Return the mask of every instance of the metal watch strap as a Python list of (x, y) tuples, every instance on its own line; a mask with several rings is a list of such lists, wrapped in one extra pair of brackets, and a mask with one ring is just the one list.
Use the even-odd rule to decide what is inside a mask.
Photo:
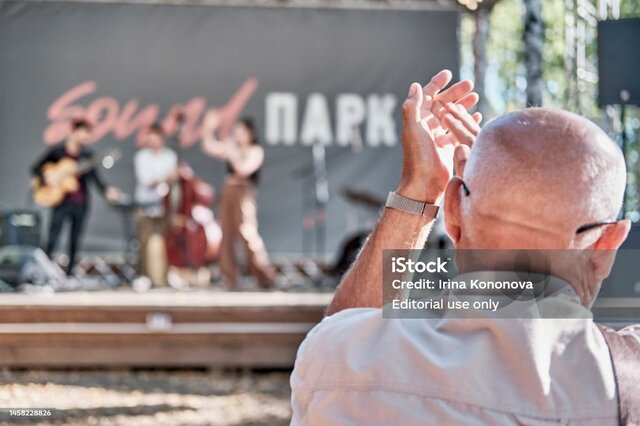
[(392, 191), (389, 194), (386, 202), (385, 207), (394, 209), (411, 214), (418, 215), (431, 218), (435, 218), (437, 215), (439, 210), (439, 206), (411, 199), (403, 196)]

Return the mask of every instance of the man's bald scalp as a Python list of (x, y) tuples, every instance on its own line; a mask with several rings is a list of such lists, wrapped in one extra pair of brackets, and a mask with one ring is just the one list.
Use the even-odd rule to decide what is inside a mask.
[(621, 205), (625, 188), (626, 170), (624, 159), (619, 147), (594, 123), (573, 113), (549, 108), (532, 108), (507, 114), (487, 124), (478, 136), (465, 169), (464, 178), (471, 191), (471, 202), (466, 204), (473, 216), (480, 215), (525, 226), (559, 232), (574, 230), (584, 224), (614, 219)]

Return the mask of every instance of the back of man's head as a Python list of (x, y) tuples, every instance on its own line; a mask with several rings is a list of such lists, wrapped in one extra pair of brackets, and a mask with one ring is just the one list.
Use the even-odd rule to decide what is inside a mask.
[[(559, 110), (543, 108), (533, 108), (507, 114), (488, 123), (481, 131), (472, 149), (464, 171), (463, 180), (454, 178), (447, 189), (445, 201), (445, 218), (448, 231), (458, 249), (603, 249), (613, 254), (626, 238), (630, 225), (628, 221), (615, 221), (624, 196), (626, 173), (624, 158), (618, 146), (595, 124), (575, 114)], [(588, 286), (594, 286), (609, 273), (613, 257), (601, 255), (593, 261), (596, 265), (592, 275), (596, 277)], [(603, 222), (614, 223), (590, 227), (584, 232), (577, 232), (586, 226)]]
[(462, 178), (454, 178), (449, 182), (445, 198), (445, 220), (448, 232), (458, 249), (489, 249), (493, 252), (467, 252), (467, 261), (473, 257), (473, 268), (500, 269), (517, 264), (513, 260), (520, 250), (545, 250), (545, 256), (525, 268), (541, 273), (540, 267), (570, 283), (586, 307), (592, 303), (603, 281), (610, 274), (616, 252), (627, 236), (631, 225), (628, 220), (615, 221), (625, 192), (626, 170), (624, 158), (618, 146), (595, 124), (575, 114), (554, 109), (532, 108), (502, 116), (483, 127), (471, 151)]

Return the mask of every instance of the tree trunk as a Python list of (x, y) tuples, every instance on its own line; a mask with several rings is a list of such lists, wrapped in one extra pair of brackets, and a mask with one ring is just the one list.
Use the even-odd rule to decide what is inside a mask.
[(526, 76), (527, 86), (526, 90), (527, 106), (542, 106), (543, 83), (542, 64), (542, 56), (544, 45), (544, 25), (542, 15), (542, 4), (541, 0), (524, 0), (525, 8), (524, 35), (523, 33), (524, 47), (524, 60), (526, 71)]
[(488, 116), (488, 103), (485, 96), (485, 85), (487, 65), (486, 45), (488, 40), (489, 32), (489, 21), (490, 7), (481, 7), (474, 13), (475, 21), (475, 30), (473, 36), (474, 75), (475, 85), (475, 90), (479, 97), (479, 101), (476, 109), (486, 117)]

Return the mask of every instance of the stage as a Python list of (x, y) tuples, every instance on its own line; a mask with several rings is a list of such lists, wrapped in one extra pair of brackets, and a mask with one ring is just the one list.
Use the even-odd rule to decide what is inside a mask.
[(31, 294), (4, 294), (0, 300), (0, 367), (220, 367), (289, 368), (293, 366), (297, 349), (307, 332), (322, 319), (324, 310), (332, 298), (332, 293), (237, 292), (206, 290), (179, 292), (172, 290), (154, 290), (140, 294), (129, 290), (54, 293), (49, 295)]
[[(299, 345), (309, 330), (322, 319), (324, 311), (332, 296), (331, 292), (226, 292), (218, 290), (194, 290), (183, 292), (167, 289), (157, 289), (142, 294), (125, 289), (119, 290), (84, 292), (65, 292), (49, 294), (3, 294), (0, 300), (0, 367), (30, 367), (206, 367), (292, 368)], [(602, 298), (594, 306), (595, 317), (617, 329), (632, 321), (619, 317), (621, 307), (636, 313), (640, 302), (632, 298)]]

